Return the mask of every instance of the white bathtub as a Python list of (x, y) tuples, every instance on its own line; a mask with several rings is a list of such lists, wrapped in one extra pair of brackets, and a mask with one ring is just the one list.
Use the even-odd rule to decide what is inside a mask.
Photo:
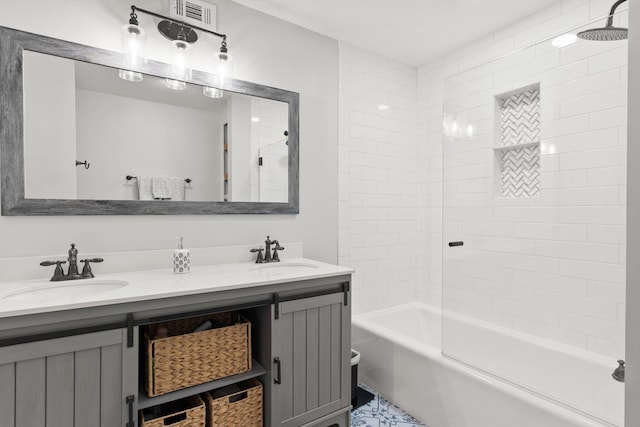
[(447, 353), (462, 358), (467, 354), (465, 362), (509, 379), (505, 381), (441, 354), (441, 312), (422, 304), (414, 303), (353, 316), (352, 346), (363, 354), (358, 370), (360, 379), (431, 427), (556, 427), (623, 426), (624, 385), (613, 380), (610, 375), (617, 364), (614, 360), (454, 314), (449, 315), (444, 323), (445, 348)]

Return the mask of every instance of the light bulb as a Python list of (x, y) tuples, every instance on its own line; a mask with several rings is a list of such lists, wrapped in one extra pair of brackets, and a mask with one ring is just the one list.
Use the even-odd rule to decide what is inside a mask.
[(173, 75), (175, 79), (186, 81), (191, 79), (190, 59), (191, 55), (191, 45), (187, 42), (183, 40), (174, 40), (172, 43), (174, 47), (174, 57), (172, 67)]
[(226, 52), (218, 52), (216, 55), (215, 73), (219, 82), (221, 86), (224, 86), (225, 80), (232, 77), (232, 56)]
[(130, 71), (126, 69), (138, 67), (144, 59), (144, 53), (146, 45), (146, 33), (143, 28), (137, 25), (129, 23), (122, 27), (121, 47), (122, 59), (122, 64), (125, 69), (119, 69), (119, 78), (129, 81), (136, 82), (142, 81), (143, 77), (141, 73)]
[(122, 28), (122, 45), (123, 65), (127, 67), (134, 67), (140, 64), (140, 63), (144, 58), (146, 43), (146, 33), (144, 29), (138, 25), (132, 24), (125, 24)]

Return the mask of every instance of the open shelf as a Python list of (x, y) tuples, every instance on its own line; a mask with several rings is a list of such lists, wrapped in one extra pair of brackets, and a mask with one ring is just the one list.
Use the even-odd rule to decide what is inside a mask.
[(166, 403), (205, 392), (218, 388), (224, 387), (235, 383), (264, 375), (268, 371), (254, 359), (252, 359), (252, 369), (248, 372), (243, 373), (223, 378), (173, 392), (151, 398), (147, 397), (143, 387), (139, 392), (139, 397), (138, 408), (142, 409)]
[(534, 142), (525, 143), (519, 144), (507, 145), (503, 146), (495, 147), (492, 148), (496, 151), (505, 151), (512, 150), (521, 149), (529, 147), (533, 147), (541, 144), (538, 140)]

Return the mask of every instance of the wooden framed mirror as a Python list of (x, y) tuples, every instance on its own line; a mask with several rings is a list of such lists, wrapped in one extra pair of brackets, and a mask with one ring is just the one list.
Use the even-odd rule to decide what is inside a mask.
[[(124, 68), (120, 53), (0, 27), (0, 167), (2, 215), (169, 215), (220, 214), (299, 214), (299, 93), (233, 79), (219, 80), (214, 74), (194, 70), (188, 82), (172, 81), (171, 65), (149, 60), (134, 67)], [(143, 81), (135, 82), (122, 79), (120, 73), (134, 73)]]

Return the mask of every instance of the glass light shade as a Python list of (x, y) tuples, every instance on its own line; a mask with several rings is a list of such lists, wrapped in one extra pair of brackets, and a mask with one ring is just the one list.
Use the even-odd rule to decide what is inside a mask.
[(132, 82), (139, 82), (143, 81), (143, 75), (140, 73), (132, 71), (120, 69), (118, 73), (119, 77), (119, 78)]
[(227, 53), (218, 52), (215, 57), (214, 73), (217, 77), (219, 81), (220, 85), (224, 85), (226, 79), (233, 77), (233, 59), (231, 55)]
[(174, 50), (172, 68), (172, 72), (175, 79), (179, 80), (186, 81), (191, 79), (191, 70), (190, 66), (191, 58), (191, 46), (188, 42), (181, 40), (174, 40), (172, 43)]
[(186, 83), (182, 81), (170, 79), (165, 79), (164, 82), (165, 86), (170, 89), (175, 90), (185, 90), (186, 88)]
[(203, 95), (208, 97), (211, 98), (222, 98), (224, 94), (223, 90), (211, 87), (204, 87), (203, 90)]
[(144, 59), (146, 44), (146, 32), (142, 27), (132, 24), (125, 24), (122, 28), (122, 35), (121, 40), (122, 44), (121, 49), (123, 62), (123, 66), (126, 68), (138, 66)]

